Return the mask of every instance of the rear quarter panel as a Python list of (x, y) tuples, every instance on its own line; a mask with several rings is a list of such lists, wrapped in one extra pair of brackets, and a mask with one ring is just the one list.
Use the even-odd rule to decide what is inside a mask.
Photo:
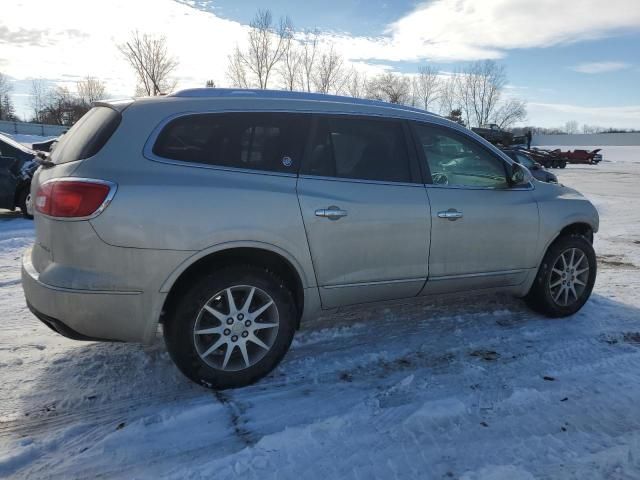
[(276, 251), (286, 251), (300, 272), (304, 287), (315, 286), (315, 279), (296, 194), (297, 176), (217, 168), (204, 168), (200, 165), (175, 162), (166, 163), (147, 159), (143, 153), (145, 144), (155, 127), (167, 116), (176, 112), (169, 102), (136, 110), (135, 104), (124, 112), (123, 121), (111, 140), (97, 156), (83, 162), (73, 175), (117, 182), (118, 190), (110, 206), (91, 223), (102, 240), (110, 245), (161, 250), (214, 251), (216, 246), (240, 243), (244, 246), (252, 244)]

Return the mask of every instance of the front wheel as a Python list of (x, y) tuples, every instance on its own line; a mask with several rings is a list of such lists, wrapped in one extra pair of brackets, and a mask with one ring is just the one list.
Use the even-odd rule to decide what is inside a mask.
[(209, 388), (222, 389), (246, 386), (265, 376), (277, 366), (289, 348), (294, 334), (296, 321), (296, 309), (292, 293), (274, 273), (257, 267), (228, 267), (202, 278), (179, 300), (164, 322), (164, 337), (169, 354), (178, 367), (188, 378)]
[(525, 300), (532, 309), (551, 317), (562, 317), (572, 315), (582, 308), (590, 296), (595, 282), (597, 265), (595, 253), (591, 244), (585, 237), (578, 235), (567, 235), (559, 238), (550, 246), (542, 262), (535, 280)]

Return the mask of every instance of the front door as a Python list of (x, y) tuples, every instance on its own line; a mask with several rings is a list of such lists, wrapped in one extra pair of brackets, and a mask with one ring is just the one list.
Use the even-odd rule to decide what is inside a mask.
[(410, 157), (405, 127), (401, 121), (345, 116), (318, 116), (297, 186), (299, 201), (323, 306), (327, 308), (365, 302), (415, 296), (421, 291), (427, 277), (430, 234), (429, 206), (425, 189), (412, 166), (416, 159)]
[(431, 206), (432, 230), (429, 264), (430, 275), (424, 293), (517, 285), (523, 281), (530, 269), (537, 268), (536, 248), (539, 228), (538, 208), (530, 186), (511, 188), (507, 180), (508, 163), (471, 137), (451, 130), (424, 124), (415, 124), (415, 132), (433, 182), (426, 185)]

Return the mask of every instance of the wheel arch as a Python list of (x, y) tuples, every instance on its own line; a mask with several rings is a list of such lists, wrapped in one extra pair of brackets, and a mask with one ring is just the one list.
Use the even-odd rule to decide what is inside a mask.
[(577, 234), (585, 237), (589, 242), (593, 244), (594, 234), (595, 229), (590, 223), (582, 219), (576, 219), (567, 223), (563, 227), (559, 229), (555, 235), (551, 237), (544, 247), (540, 260), (541, 262), (549, 248), (560, 238), (566, 235)]
[(297, 306), (297, 328), (304, 310), (304, 290), (307, 285), (306, 278), (303, 271), (297, 261), (285, 252), (275, 246), (268, 244), (249, 242), (233, 242), (199, 252), (188, 259), (174, 271), (161, 287), (160, 292), (167, 294), (162, 307), (159, 320), (162, 322), (164, 314), (172, 309), (180, 295), (189, 285), (191, 280), (201, 275), (227, 266), (246, 264), (263, 267), (277, 274), (291, 289)]

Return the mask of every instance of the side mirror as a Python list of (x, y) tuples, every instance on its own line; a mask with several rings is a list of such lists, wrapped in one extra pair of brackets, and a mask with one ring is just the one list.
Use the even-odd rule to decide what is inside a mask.
[(509, 183), (511, 187), (522, 185), (529, 183), (531, 175), (527, 170), (518, 163), (515, 162), (511, 164), (511, 171), (509, 177)]

